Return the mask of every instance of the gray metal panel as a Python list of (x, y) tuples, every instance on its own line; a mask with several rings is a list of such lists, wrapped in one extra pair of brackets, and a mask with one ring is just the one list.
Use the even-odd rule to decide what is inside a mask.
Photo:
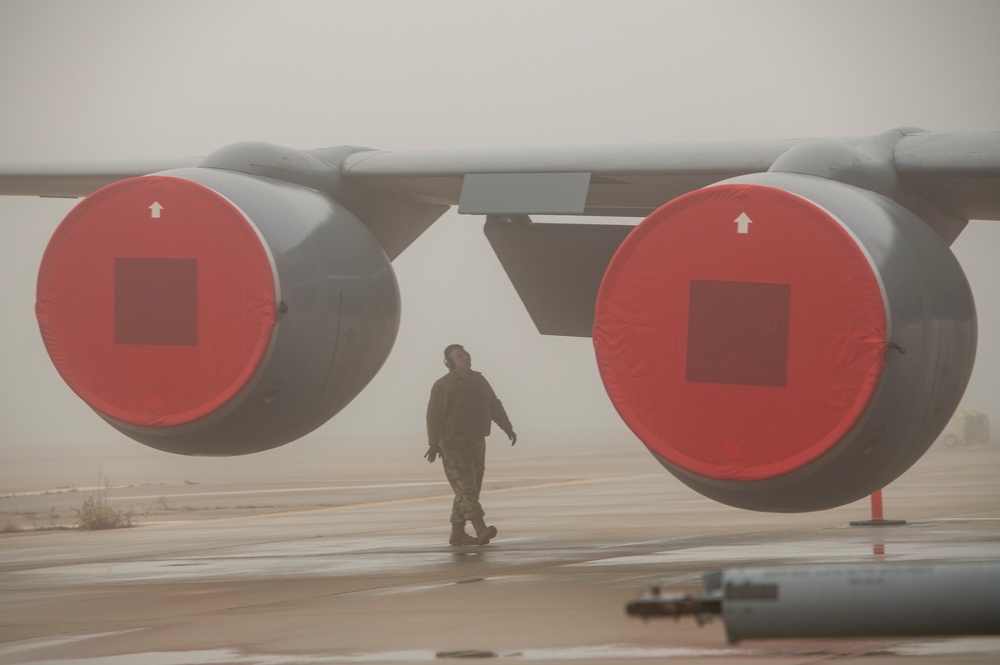
[(591, 173), (512, 173), (508, 174), (468, 174), (464, 176), (458, 213), (469, 214), (581, 214), (585, 210)]
[(590, 337), (594, 321), (594, 311), (597, 293), (608, 265), (617, 248), (632, 229), (629, 225), (565, 224), (525, 224), (489, 219), (483, 230), (540, 334)]

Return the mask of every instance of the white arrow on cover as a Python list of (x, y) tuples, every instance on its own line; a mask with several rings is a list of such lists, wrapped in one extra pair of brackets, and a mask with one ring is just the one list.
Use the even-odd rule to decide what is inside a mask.
[(748, 234), (749, 230), (749, 225), (753, 223), (749, 216), (744, 212), (734, 221), (737, 225), (737, 229), (739, 234)]
[(155, 201), (148, 207), (151, 211), (151, 218), (155, 219), (159, 219), (161, 216), (161, 212), (164, 208), (162, 205)]

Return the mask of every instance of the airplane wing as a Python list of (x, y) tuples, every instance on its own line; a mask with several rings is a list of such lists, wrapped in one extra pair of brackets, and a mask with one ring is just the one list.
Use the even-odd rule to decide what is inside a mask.
[[(643, 217), (667, 201), (685, 193), (731, 177), (768, 171), (777, 160), (794, 148), (829, 145), (828, 141), (810, 139), (697, 144), (691, 143), (555, 148), (393, 152), (369, 151), (355, 153), (344, 162), (344, 177), (392, 196), (420, 202), (450, 205), (461, 204), (467, 174), (590, 174), (584, 205), (574, 199), (571, 206), (536, 199), (534, 208), (515, 197), (493, 207), (470, 204), (467, 212), (488, 214), (521, 213)], [(891, 163), (898, 178), (898, 189), (920, 192), (949, 214), (960, 219), (1000, 220), (1000, 132), (934, 133), (911, 130), (897, 130), (875, 137), (859, 137), (837, 140), (840, 145), (858, 149), (858, 153), (846, 155), (847, 162), (831, 165), (842, 172), (858, 166), (866, 150)]]
[(848, 138), (835, 142), (812, 139), (695, 144), (627, 145), (524, 150), (510, 149), (400, 152), (365, 151), (352, 154), (343, 162), (343, 178), (387, 197), (423, 204), (458, 205), (459, 213), (487, 215), (486, 235), (536, 326), (542, 334), (590, 337), (597, 290), (613, 255), (631, 227), (611, 224), (505, 224), (532, 214), (617, 217), (645, 217), (660, 206), (684, 194), (730, 178), (769, 171), (783, 158), (782, 170), (809, 173), (881, 191), (914, 211), (950, 244), (970, 219), (1000, 220), (1000, 133), (943, 134), (895, 129), (880, 136)]
[[(257, 143), (230, 145), (202, 159), (86, 165), (0, 167), (0, 194), (84, 197), (53, 234), (39, 272), (36, 311), (46, 348), (67, 384), (115, 428), (152, 447), (183, 454), (235, 455), (278, 447), (313, 430), (341, 410), (375, 375), (394, 343), (401, 313), (391, 261), (448, 208), (486, 218), (485, 233), (541, 333), (592, 337), (602, 382), (619, 414), (664, 467), (684, 483), (713, 500), (747, 509), (784, 512), (825, 509), (867, 496), (897, 478), (928, 449), (955, 411), (972, 371), (976, 343), (976, 314), (969, 284), (948, 247), (970, 219), (1000, 220), (1000, 132), (944, 133), (901, 128), (870, 137), (622, 146), (393, 152), (345, 146), (304, 151)], [(531, 218), (546, 215), (645, 218), (638, 224), (539, 223)]]
[[(386, 196), (415, 203), (452, 206), (462, 203), (463, 186), (469, 174), (521, 175), (528, 178), (512, 187), (522, 198), (511, 197), (491, 207), (474, 199), (463, 212), (485, 214), (559, 214), (642, 217), (677, 196), (731, 177), (768, 171), (778, 158), (799, 146), (823, 143), (815, 138), (782, 140), (596, 146), (405, 151), (396, 152), (355, 148), (338, 166), (344, 179)], [(1000, 132), (935, 133), (916, 130), (895, 130), (879, 136), (838, 139), (841, 145), (866, 149), (893, 136), (892, 153), (879, 157), (891, 161), (901, 188), (919, 190), (943, 210), (958, 219), (1000, 220)], [(59, 164), (0, 164), (0, 195), (55, 197), (83, 197), (104, 186), (126, 178), (200, 165), (202, 157), (173, 159)], [(577, 196), (565, 201), (557, 201), (558, 192), (524, 201), (524, 191), (531, 186), (530, 175), (589, 174), (582, 203)], [(846, 170), (855, 163), (838, 166)]]
[[(471, 214), (562, 214), (604, 216), (644, 216), (669, 199), (729, 177), (765, 171), (782, 155), (802, 140), (733, 142), (728, 144), (669, 144), (565, 147), (548, 149), (508, 149), (394, 152), (379, 151), (354, 153), (345, 161), (343, 172), (346, 179), (395, 197), (401, 197), (418, 202), (461, 206), (458, 211)], [(469, 176), (520, 176), (520, 180), (495, 179), (497, 190), (492, 197), (479, 191), (468, 193)], [(585, 174), (584, 186), (568, 194), (560, 188), (555, 174)]]
[[(422, 204), (459, 205), (465, 174), (515, 174), (590, 173), (591, 204), (573, 214), (642, 216), (670, 198), (728, 177), (767, 170), (775, 159), (802, 140), (732, 142), (728, 144), (682, 144), (594, 146), (518, 149), (395, 151), (355, 149), (338, 166), (343, 177), (385, 195)], [(177, 159), (53, 164), (0, 164), (0, 195), (59, 197), (82, 197), (118, 180), (179, 168), (199, 166), (203, 157)], [(328, 156), (325, 148), (311, 152)]]
[(197, 166), (201, 158), (182, 158), (176, 159), (104, 162), (90, 163), (12, 164), (0, 165), (0, 195), (10, 195), (64, 198), (77, 198), (86, 196), (105, 186), (125, 179), (178, 168)]

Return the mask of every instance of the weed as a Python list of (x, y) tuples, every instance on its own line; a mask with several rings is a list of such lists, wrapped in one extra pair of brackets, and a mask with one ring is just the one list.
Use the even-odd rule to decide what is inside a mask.
[(118, 511), (111, 508), (107, 502), (107, 497), (110, 486), (109, 480), (104, 476), (103, 486), (100, 482), (101, 476), (99, 473), (99, 489), (95, 490), (93, 495), (85, 499), (82, 509), (74, 509), (77, 515), (80, 530), (98, 530), (133, 527), (132, 520), (135, 511)]

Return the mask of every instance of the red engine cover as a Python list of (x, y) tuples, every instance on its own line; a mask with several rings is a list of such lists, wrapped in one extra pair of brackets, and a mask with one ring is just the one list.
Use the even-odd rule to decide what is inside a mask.
[(108, 417), (132, 425), (163, 427), (197, 421), (231, 401), (253, 378), (267, 352), (275, 320), (276, 286), (271, 258), (256, 229), (237, 207), (211, 189), (180, 178), (152, 176), (117, 182), (88, 197), (71, 212), (55, 232), (44, 255), (39, 272), (36, 311), (45, 345), (56, 367), (70, 387), (93, 408)]
[(619, 248), (604, 278), (596, 304), (594, 343), (601, 375), (615, 408), (640, 439), (665, 460), (698, 476), (731, 481), (756, 481), (782, 476), (815, 461), (833, 448), (858, 421), (872, 400), (885, 360), (887, 315), (881, 285), (870, 259), (848, 228), (818, 206), (783, 189), (733, 183), (697, 191), (663, 205), (638, 226)]

